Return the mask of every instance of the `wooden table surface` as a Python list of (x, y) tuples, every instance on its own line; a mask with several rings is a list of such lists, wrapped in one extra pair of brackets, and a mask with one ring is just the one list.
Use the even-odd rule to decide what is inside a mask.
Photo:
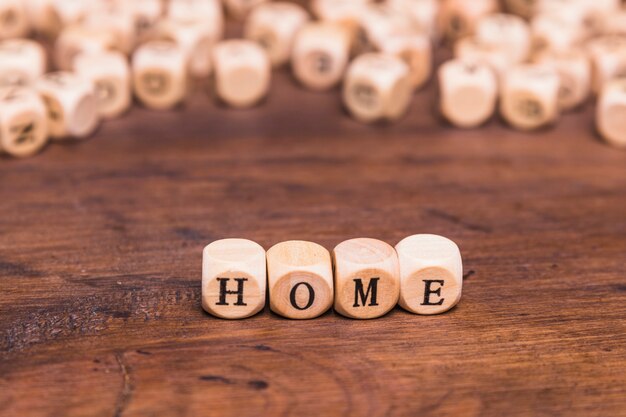
[[(497, 120), (478, 130), (462, 131), (447, 126), (434, 114), (435, 88), (432, 84), (416, 95), (408, 116), (391, 126), (361, 126), (342, 112), (338, 92), (316, 94), (298, 88), (285, 70), (275, 75), (271, 94), (262, 107), (247, 111), (227, 110), (197, 90), (183, 112), (153, 112), (135, 107), (125, 118), (106, 123), (92, 139), (77, 143), (55, 144), (34, 159), (0, 159), (0, 416), (45, 416), (509, 416), (626, 417), (626, 153), (602, 144), (592, 131), (592, 106), (564, 116), (556, 127), (533, 134), (514, 132)], [(354, 321), (331, 312), (311, 321), (289, 321), (266, 311), (246, 321), (225, 321), (208, 316), (200, 307), (202, 246), (222, 237), (246, 237), (268, 247), (282, 240), (306, 239), (331, 247), (346, 239), (361, 236), (379, 238), (392, 244), (414, 233), (440, 233), (458, 242), (464, 258), (464, 286), (462, 302), (449, 313), (431, 317), (417, 316), (398, 309), (378, 320)]]

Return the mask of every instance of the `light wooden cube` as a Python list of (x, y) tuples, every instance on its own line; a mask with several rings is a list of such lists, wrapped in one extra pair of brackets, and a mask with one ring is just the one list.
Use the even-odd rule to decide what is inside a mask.
[(347, 317), (358, 319), (369, 319), (381, 317), (395, 307), (399, 297), (400, 287), (400, 280), (398, 258), (394, 248), (386, 243), (375, 239), (359, 238), (345, 241), (335, 247), (333, 253), (335, 269), (335, 294), (334, 307), (335, 311)]
[(578, 25), (561, 18), (559, 15), (551, 14), (542, 14), (533, 18), (531, 22), (531, 48), (533, 56), (546, 52), (566, 52), (577, 46), (583, 39), (583, 34)]
[(269, 90), (271, 79), (271, 65), (268, 57), (264, 50), (255, 42), (246, 40), (228, 40), (220, 42), (214, 49), (215, 80), (216, 92), (220, 99), (231, 106), (241, 108), (253, 106), (266, 96)]
[(291, 62), (294, 75), (299, 82), (308, 88), (314, 90), (327, 90), (337, 85), (341, 80), (349, 60), (350, 44), (350, 35), (347, 29), (336, 23), (324, 22), (313, 22), (305, 25), (297, 34), (294, 42)]
[(87, 52), (98, 52), (116, 49), (116, 40), (115, 36), (112, 32), (100, 29), (93, 29), (89, 27), (81, 25), (74, 25), (64, 28), (55, 42), (54, 51), (54, 61), (58, 70), (69, 71), (73, 68), (73, 61), (79, 54)]
[(475, 37), (466, 37), (456, 42), (454, 48), (454, 56), (458, 59), (480, 63), (488, 65), (494, 72), (499, 81), (507, 71), (513, 64), (511, 60), (510, 55), (504, 48), (497, 46), (486, 44)]
[(626, 7), (621, 9), (605, 15), (602, 15), (601, 20), (601, 24), (600, 29), (602, 34), (607, 35), (611, 35), (626, 36)]
[(97, 101), (92, 83), (72, 73), (66, 72), (55, 72), (46, 74), (37, 81), (36, 88), (46, 105), (48, 117), (48, 129), (50, 137), (54, 139), (79, 138), (84, 138), (92, 134), (96, 129), (99, 123), (99, 118), (97, 106)]
[(432, 39), (437, 39), (439, 34), (438, 33), (437, 24), (440, 7), (440, 2), (437, 0), (388, 0), (388, 4), (393, 8), (407, 15), (412, 21), (413, 27), (417, 32), (426, 34)]
[(575, 108), (586, 102), (591, 90), (591, 67), (590, 62), (587, 56), (583, 51), (576, 49), (572, 49), (561, 52), (546, 52), (537, 56), (534, 61), (539, 64), (553, 68), (559, 74), (560, 84), (558, 102), (561, 110), (570, 110)]
[(74, 69), (77, 74), (93, 83), (97, 100), (99, 115), (105, 119), (110, 119), (118, 117), (128, 110), (131, 105), (132, 101), (129, 64), (126, 58), (122, 53), (116, 51), (114, 52), (99, 52), (83, 54), (79, 55), (74, 61)]
[(462, 259), (459, 248), (453, 241), (441, 236), (424, 234), (407, 237), (397, 244), (395, 248), (399, 258), (400, 276), (400, 291), (399, 304), (405, 309), (413, 313), (425, 315), (439, 314), (448, 311), (458, 303), (461, 297), (463, 277)]
[(511, 62), (516, 64), (523, 62), (529, 57), (531, 44), (531, 40), (530, 31), (527, 23), (520, 17), (514, 15), (499, 13), (484, 16), (477, 21), (476, 26), (476, 38), (481, 42), (487, 45), (498, 47), (506, 51), (509, 55)]
[(224, 239), (213, 242), (205, 247), (203, 251), (202, 278), (202, 306), (205, 311), (217, 317), (228, 319), (239, 319), (249, 317), (259, 312), (264, 308), (266, 300), (266, 257), (265, 250), (255, 242), (244, 239)]
[(291, 56), (294, 38), (299, 29), (310, 19), (305, 9), (298, 5), (293, 3), (281, 2), (274, 2), (260, 5), (253, 10), (248, 17), (244, 29), (245, 37), (258, 43), (264, 48), (273, 66), (278, 67), (288, 62)]
[(7, 39), (20, 38), (26, 36), (30, 29), (27, 12), (22, 0), (0, 0), (0, 40)]
[(314, 14), (322, 21), (336, 24), (342, 27), (347, 31), (350, 45), (350, 51), (353, 57), (365, 52), (371, 51), (372, 47), (369, 42), (362, 26), (363, 15), (368, 6), (372, 2), (369, 0), (313, 0), (311, 3), (311, 8)]
[(160, 22), (155, 29), (155, 39), (175, 42), (185, 54), (189, 74), (193, 77), (200, 78), (208, 77), (211, 74), (213, 66), (212, 57), (213, 49), (219, 38), (218, 34), (202, 21), (193, 21), (185, 22), (169, 19)]
[(502, 0), (501, 2), (506, 12), (517, 15), (524, 18), (529, 19), (536, 13), (536, 0)]
[(172, 42), (152, 41), (146, 43), (137, 49), (133, 55), (131, 71), (133, 88), (136, 96), (146, 107), (154, 109), (171, 109), (184, 101), (187, 91), (187, 58), (183, 50)]
[(373, 122), (381, 120), (393, 121), (405, 114), (412, 96), (412, 87), (410, 77), (409, 68), (402, 59), (393, 55), (378, 53), (368, 53), (357, 57), (349, 66), (344, 83), (343, 92), (343, 100), (346, 107), (357, 120), (364, 122)]
[(496, 0), (474, 0), (470, 1), (464, 0), (444, 0), (441, 5), (441, 10), (439, 16), (439, 29), (443, 36), (449, 40), (453, 41), (460, 38), (474, 33), (476, 24), (480, 18), (491, 13), (498, 11), (498, 4)]
[(219, 0), (172, 0), (168, 3), (167, 16), (171, 19), (183, 23), (195, 22), (205, 26), (205, 30), (210, 31), (212, 38), (217, 41), (223, 37), (224, 33), (224, 17), (221, 4)]
[(594, 93), (599, 93), (607, 82), (613, 79), (618, 78), (626, 77), (626, 38), (618, 36), (604, 36), (593, 39), (587, 44), (587, 48), (591, 62), (592, 68), (592, 89)]
[(160, 0), (136, 0), (128, 2), (124, 2), (120, 5), (124, 10), (124, 11), (132, 16), (134, 22), (136, 38), (138, 43), (142, 43), (148, 40), (150, 33), (161, 19), (164, 13), (164, 3)]
[(360, 24), (363, 29), (366, 40), (376, 51), (384, 50), (384, 47), (388, 40), (396, 36), (408, 35), (417, 33), (411, 20), (408, 15), (393, 8), (384, 3), (376, 3), (369, 5), (362, 10), (360, 17)]
[(417, 33), (392, 36), (383, 43), (381, 50), (386, 53), (395, 55), (401, 58), (408, 65), (410, 73), (409, 77), (413, 88), (418, 88), (424, 85), (429, 79), (431, 75), (433, 66), (433, 59), (432, 44), (430, 40), (426, 35)]
[(42, 46), (38, 43), (34, 41), (25, 39), (13, 39), (0, 42), (0, 87), (9, 86), (26, 86), (31, 85), (46, 72), (46, 55)]
[(619, 147), (626, 148), (626, 79), (623, 78), (610, 81), (604, 85), (599, 96), (596, 108), (596, 127), (601, 136), (609, 143), (614, 146)]
[(498, 83), (495, 75), (488, 65), (471, 61), (457, 60), (446, 61), (438, 70), (440, 94), (440, 109), (442, 114), (449, 122), (458, 127), (471, 128), (479, 126), (486, 122), (494, 114), (498, 97)]
[(42, 99), (34, 90), (22, 87), (7, 87), (0, 90), (0, 151), (7, 153), (15, 157), (25, 157), (33, 155), (41, 150), (48, 143), (47, 111)]
[(549, 67), (538, 65), (523, 65), (511, 69), (504, 77), (501, 88), (500, 113), (511, 126), (520, 130), (533, 130), (547, 125), (555, 121), (559, 113), (558, 97), (559, 97), (560, 80), (557, 72)]
[(253, 9), (258, 6), (269, 1), (267, 0), (222, 0), (228, 14), (232, 17), (237, 20), (244, 20)]
[(330, 254), (326, 249), (316, 243), (304, 241), (286, 241), (275, 245), (267, 251), (268, 280), (270, 296), (270, 306), (272, 311), (282, 316), (293, 319), (311, 319), (319, 316), (328, 310), (333, 302), (333, 274)]
[(110, 33), (113, 37), (115, 41), (115, 48), (127, 55), (133, 51), (137, 42), (137, 30), (135, 17), (127, 7), (123, 7), (117, 3), (112, 3), (107, 5), (89, 8), (81, 24), (93, 31), (100, 31)]

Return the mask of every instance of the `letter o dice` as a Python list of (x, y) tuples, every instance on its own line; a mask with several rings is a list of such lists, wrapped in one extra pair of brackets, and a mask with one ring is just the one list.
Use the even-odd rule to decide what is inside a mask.
[(461, 297), (462, 285), (462, 261), (459, 249), (455, 243), (448, 239), (437, 235), (422, 234), (408, 237), (404, 239), (396, 245), (400, 269), (400, 293), (399, 304), (405, 309), (416, 314), (429, 315), (442, 313), (449, 310), (457, 304)]
[(335, 311), (347, 317), (359, 319), (370, 319), (382, 316), (394, 308), (398, 300), (400, 288), (398, 257), (393, 247), (379, 240), (363, 238), (358, 238), (345, 241), (336, 246), (333, 253), (335, 268), (335, 296), (334, 305)]
[(409, 68), (401, 58), (393, 55), (374, 53), (369, 53), (360, 56), (351, 63), (346, 76), (343, 92), (343, 101), (350, 113), (358, 120), (364, 122), (372, 122), (380, 120), (395, 120), (402, 116), (406, 111), (411, 99), (413, 90), (411, 82)]
[(266, 53), (257, 43), (247, 40), (228, 40), (220, 43), (214, 48), (214, 58), (216, 93), (223, 101), (232, 106), (242, 108), (249, 107), (259, 102), (268, 93), (271, 79), (271, 65)]
[(239, 319), (249, 317), (261, 311), (265, 305), (266, 295), (266, 265), (265, 250), (258, 244), (249, 240), (241, 239), (226, 239), (213, 242), (205, 247), (203, 253), (202, 280), (202, 305), (204, 310), (217, 317), (228, 319)]
[(612, 80), (605, 84), (599, 96), (596, 111), (596, 126), (598, 131), (607, 142), (617, 147), (626, 148), (626, 79)]
[(55, 139), (74, 138), (83, 138), (93, 134), (99, 123), (99, 118), (97, 106), (97, 101), (92, 83), (80, 77), (68, 72), (56, 72), (47, 74), (40, 78), (36, 84), (36, 88), (46, 104), (48, 115), (48, 128), (50, 137)]
[(134, 52), (132, 66), (132, 78), (135, 94), (146, 107), (156, 109), (170, 109), (181, 103), (185, 98), (187, 90), (187, 61), (183, 50), (172, 42), (152, 41), (143, 45)]
[(505, 74), (502, 84), (500, 107), (500, 113), (511, 126), (520, 130), (533, 130), (550, 124), (557, 118), (559, 111), (559, 98), (560, 80), (558, 74), (554, 69), (537, 65), (523, 65), (512, 69)]
[(270, 308), (276, 313), (285, 317), (295, 319), (309, 319), (317, 317), (329, 309), (333, 302), (333, 274), (330, 254), (326, 249), (315, 243), (303, 241), (287, 241), (275, 245), (267, 251), (267, 258), (268, 278), (270, 297)]
[(0, 90), (0, 150), (15, 157), (25, 157), (33, 155), (43, 148), (48, 141), (47, 118), (47, 111), (42, 99), (34, 90), (21, 87), (7, 87)]

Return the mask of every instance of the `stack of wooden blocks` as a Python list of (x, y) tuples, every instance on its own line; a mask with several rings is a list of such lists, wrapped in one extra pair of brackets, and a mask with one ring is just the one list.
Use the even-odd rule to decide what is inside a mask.
[(311, 319), (319, 316), (333, 306), (335, 311), (344, 316), (356, 319), (370, 319), (383, 316), (398, 304), (411, 313), (426, 315), (444, 313), (460, 301), (463, 277), (461, 253), (457, 245), (446, 237), (423, 234), (406, 237), (394, 247), (380, 240), (365, 238), (347, 240), (336, 246), (331, 254), (317, 243), (302, 241), (288, 241), (276, 244), (267, 251), (253, 241), (242, 239), (226, 239), (213, 242), (204, 248), (202, 275), (202, 305), (205, 311), (220, 318), (231, 319), (248, 318), (264, 309), (269, 288), (269, 303), (272, 311), (284, 317), (295, 319)]
[[(497, 112), (512, 128), (531, 131), (555, 123), (560, 112), (576, 109), (595, 95), (597, 100), (596, 130), (611, 144), (626, 147), (626, 13), (619, 0), (539, 0), (531, 2), (486, 0), (387, 0), (381, 3), (368, 0), (312, 0), (309, 9), (318, 20), (313, 20), (307, 9), (295, 3), (254, 0), (169, 0), (0, 0), (0, 99), (0, 151), (19, 157), (34, 155), (51, 139), (83, 138), (93, 134), (100, 121), (119, 117), (129, 109), (133, 96), (149, 109), (172, 109), (182, 104), (197, 80), (211, 80), (212, 90), (219, 100), (236, 109), (260, 104), (271, 88), (271, 70), (290, 63), (294, 77), (307, 89), (326, 91), (342, 85), (342, 100), (350, 115), (363, 122), (394, 121), (406, 113), (414, 92), (429, 80), (433, 71), (433, 46), (445, 42), (453, 47), (455, 58), (438, 68), (440, 113), (453, 125), (464, 128), (480, 127)], [(243, 39), (224, 40), (224, 9), (232, 18), (243, 20)], [(49, 59), (40, 43), (26, 38), (30, 33), (53, 44), (52, 61), (57, 72), (47, 73)]]

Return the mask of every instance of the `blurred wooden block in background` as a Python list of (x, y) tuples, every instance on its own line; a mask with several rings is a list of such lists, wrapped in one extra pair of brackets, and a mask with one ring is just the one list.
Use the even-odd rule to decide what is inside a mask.
[(462, 261), (459, 249), (453, 241), (441, 236), (425, 234), (409, 236), (395, 246), (398, 255), (400, 268), (400, 293), (399, 304), (407, 310), (414, 313), (427, 315), (443, 313), (456, 305), (461, 297), (463, 276)]
[(79, 55), (74, 61), (74, 69), (77, 74), (93, 83), (98, 105), (98, 112), (103, 119), (109, 119), (118, 117), (128, 110), (132, 103), (132, 98), (130, 74), (130, 69), (127, 59), (122, 53), (115, 51), (105, 51), (101, 52), (88, 53)]
[(402, 59), (393, 55), (377, 53), (369, 53), (358, 56), (349, 66), (345, 79), (343, 89), (343, 100), (346, 107), (357, 120), (364, 122), (373, 122), (381, 120), (395, 120), (404, 115), (412, 97), (413, 89), (411, 83), (409, 69)]
[(46, 105), (48, 116), (48, 129), (51, 139), (84, 138), (92, 134), (96, 129), (99, 123), (98, 107), (93, 84), (87, 80), (68, 72), (55, 72), (46, 74), (37, 81), (36, 88)]
[(26, 9), (23, 0), (2, 0), (0, 3), (0, 40), (24, 37), (29, 33), (30, 26)]
[(558, 99), (559, 95), (560, 80), (557, 72), (549, 67), (534, 65), (522, 65), (513, 68), (505, 75), (501, 83), (500, 98), (500, 113), (510, 126), (520, 130), (533, 130), (547, 125), (555, 121), (559, 113)]
[(456, 59), (443, 63), (438, 70), (440, 97), (440, 111), (447, 120), (455, 126), (465, 128), (473, 128), (481, 125), (491, 118), (495, 111), (498, 95), (498, 83), (493, 71), (485, 64), (469, 61)]
[(21, 87), (5, 87), (0, 90), (0, 151), (7, 153), (15, 157), (25, 157), (33, 155), (43, 148), (48, 141), (47, 114), (46, 108), (40, 96), (32, 89)]
[(328, 22), (312, 22), (305, 25), (296, 36), (292, 54), (292, 67), (295, 78), (305, 87), (315, 90), (327, 90), (339, 84), (344, 74), (349, 59), (350, 47), (350, 35), (347, 29), (339, 24)]
[(0, 87), (11, 86), (26, 86), (31, 85), (40, 77), (45, 73), (47, 65), (46, 56), (44, 49), (38, 42), (26, 39), (13, 39), (0, 42)]
[(278, 67), (288, 62), (291, 56), (295, 36), (300, 29), (309, 19), (308, 12), (302, 7), (294, 3), (282, 2), (262, 4), (253, 9), (246, 21), (244, 28), (244, 34), (245, 38), (255, 41), (264, 48), (271, 62), (273, 67)]
[(586, 54), (579, 49), (571, 49), (558, 52), (556, 51), (547, 51), (537, 56), (534, 61), (539, 64), (550, 67), (558, 73), (560, 85), (559, 89), (558, 102), (560, 109), (565, 111), (574, 109), (584, 103), (589, 97), (591, 89), (591, 67), (590, 62)]
[(170, 109), (183, 102), (186, 96), (188, 79), (187, 68), (187, 58), (183, 50), (173, 42), (159, 41), (151, 41), (139, 47), (135, 52), (132, 59), (132, 82), (135, 94), (145, 107), (156, 109)]
[(249, 107), (255, 105), (267, 95), (270, 87), (271, 79), (271, 65), (266, 53), (258, 44), (252, 41), (236, 39), (238, 40), (227, 40), (220, 43), (214, 48), (215, 82), (215, 89), (219, 98), (231, 106), (241, 108)]
[(611, 81), (604, 85), (599, 97), (596, 109), (596, 126), (598, 131), (606, 141), (615, 146), (622, 147), (626, 147), (626, 79), (620, 79)]
[(239, 319), (249, 317), (261, 311), (265, 305), (266, 299), (266, 261), (265, 250), (255, 242), (244, 239), (224, 239), (213, 242), (205, 247), (203, 251), (202, 276), (202, 305), (204, 310), (217, 317), (229, 319)]
[(293, 319), (312, 319), (322, 314), (332, 306), (334, 297), (332, 264), (329, 252), (323, 247), (313, 242), (301, 241), (286, 241), (275, 245), (267, 251), (267, 260), (270, 307), (276, 313), (282, 316)]
[(358, 319), (368, 319), (381, 317), (395, 307), (399, 298), (400, 284), (398, 257), (393, 247), (380, 240), (365, 238), (358, 238), (345, 241), (336, 246), (333, 251), (333, 256), (335, 268), (335, 292), (334, 307), (335, 311), (347, 317)]

